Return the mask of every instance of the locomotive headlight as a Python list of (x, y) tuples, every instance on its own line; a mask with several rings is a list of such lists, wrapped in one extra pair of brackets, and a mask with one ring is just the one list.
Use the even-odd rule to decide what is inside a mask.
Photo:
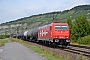
[(68, 38), (67, 36), (66, 38)]
[(57, 38), (58, 38), (58, 36), (54, 37)]
[(55, 42), (59, 42), (59, 40), (57, 39), (55, 39)]
[(66, 40), (66, 42), (70, 42), (70, 40)]

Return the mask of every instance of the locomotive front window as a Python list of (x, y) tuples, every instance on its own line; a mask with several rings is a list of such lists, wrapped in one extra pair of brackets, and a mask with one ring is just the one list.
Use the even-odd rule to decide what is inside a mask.
[(61, 26), (55, 26), (55, 30), (61, 30), (62, 29)]
[(55, 30), (68, 30), (68, 27), (66, 26), (55, 26)]
[(68, 30), (68, 27), (66, 26), (62, 26), (62, 30)]

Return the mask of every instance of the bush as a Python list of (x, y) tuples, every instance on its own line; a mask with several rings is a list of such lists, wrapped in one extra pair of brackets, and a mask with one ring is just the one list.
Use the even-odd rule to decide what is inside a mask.
[(87, 36), (79, 38), (77, 42), (80, 44), (90, 45), (90, 35)]
[(0, 39), (10, 38), (9, 37), (11, 36), (9, 35), (0, 35)]

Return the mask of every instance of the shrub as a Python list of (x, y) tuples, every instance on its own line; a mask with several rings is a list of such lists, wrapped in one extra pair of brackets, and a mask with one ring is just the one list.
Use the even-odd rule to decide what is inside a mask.
[(0, 39), (10, 38), (9, 37), (11, 36), (9, 35), (5, 35), (7, 34), (3, 35), (0, 35)]
[(79, 38), (77, 42), (80, 44), (90, 45), (90, 35), (87, 36)]

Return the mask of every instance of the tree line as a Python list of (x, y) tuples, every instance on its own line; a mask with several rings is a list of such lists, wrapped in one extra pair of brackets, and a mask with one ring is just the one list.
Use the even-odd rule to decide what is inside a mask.
[(70, 28), (71, 40), (75, 42), (77, 42), (83, 44), (88, 44), (86, 43), (90, 42), (90, 38), (87, 39), (83, 38), (85, 37), (88, 38), (85, 36), (89, 36), (90, 37), (89, 34), (90, 36), (90, 22), (87, 18), (87, 16), (80, 16), (78, 17), (74, 20), (72, 20), (72, 17), (71, 17), (67, 19), (67, 23), (69, 24)]

